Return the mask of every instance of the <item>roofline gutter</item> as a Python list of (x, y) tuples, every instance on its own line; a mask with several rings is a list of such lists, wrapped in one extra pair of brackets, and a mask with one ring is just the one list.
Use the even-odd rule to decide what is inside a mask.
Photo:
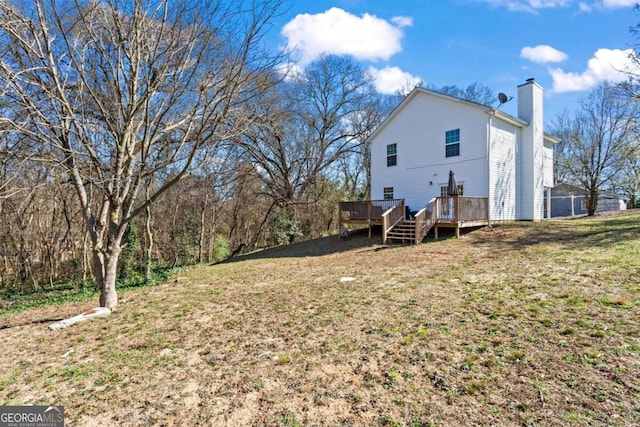
[(495, 108), (491, 108), (487, 110), (486, 109), (486, 113), (491, 116), (498, 118), (512, 125), (522, 128), (527, 127), (529, 123), (521, 119), (516, 118)]
[[(495, 108), (491, 108), (485, 111), (489, 116), (498, 118), (508, 123), (521, 128), (527, 127), (530, 124), (521, 119), (514, 117)], [(543, 135), (545, 142), (550, 142), (554, 144), (557, 144), (563, 141), (561, 139), (553, 135), (549, 134), (545, 132)]]

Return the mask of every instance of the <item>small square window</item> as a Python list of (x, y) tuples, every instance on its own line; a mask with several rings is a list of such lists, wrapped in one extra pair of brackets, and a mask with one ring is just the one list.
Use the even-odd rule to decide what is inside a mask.
[(393, 143), (395, 144), (388, 144), (386, 148), (387, 148), (387, 165), (388, 167), (397, 165), (397, 144)]
[(446, 145), (445, 149), (445, 153), (446, 157), (450, 157), (459, 156), (460, 154), (460, 148), (459, 143), (454, 143), (456, 144), (450, 144)]
[(392, 187), (384, 187), (383, 192), (383, 196), (384, 200), (393, 200), (394, 198), (394, 188)]
[(460, 141), (460, 130), (458, 129), (454, 129), (456, 130), (447, 131), (445, 135), (446, 143), (447, 144), (458, 142)]

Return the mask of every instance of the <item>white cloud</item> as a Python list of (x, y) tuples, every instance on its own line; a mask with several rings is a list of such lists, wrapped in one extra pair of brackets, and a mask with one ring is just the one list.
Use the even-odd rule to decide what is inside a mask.
[(615, 8), (634, 7), (637, 2), (637, 0), (603, 0), (602, 2), (602, 6), (606, 8)]
[(568, 6), (571, 2), (571, 0), (527, 0), (526, 2), (532, 7), (536, 9), (544, 8), (548, 8), (563, 7)]
[(396, 17), (392, 17), (391, 20), (395, 25), (401, 28), (407, 26), (412, 26), (413, 24), (413, 18), (411, 17), (402, 16), (398, 16)]
[(569, 58), (565, 53), (554, 48), (548, 45), (539, 45), (534, 47), (525, 47), (521, 50), (520, 57), (530, 60), (537, 63), (549, 63), (562, 62)]
[(604, 82), (619, 83), (629, 78), (625, 71), (633, 71), (637, 73), (639, 71), (633, 69), (629, 57), (632, 52), (631, 48), (627, 50), (613, 49), (598, 49), (593, 56), (588, 62), (586, 70), (581, 73), (567, 72), (559, 68), (549, 69), (554, 82), (553, 91), (558, 92), (583, 91), (591, 89)]
[(357, 60), (387, 60), (392, 56), (402, 50), (401, 41), (404, 34), (403, 28), (413, 24), (412, 18), (399, 16), (393, 18), (389, 21), (366, 13), (359, 17), (349, 13), (339, 8), (334, 7), (323, 13), (313, 15), (309, 14), (299, 14), (285, 25), (280, 33), (287, 38), (289, 47), (295, 48), (303, 65), (312, 61), (321, 53), (353, 55)]
[(593, 11), (592, 6), (584, 2), (580, 2), (582, 3), (579, 3), (579, 9), (581, 12), (585, 12), (587, 13)]
[(582, 12), (591, 12), (594, 10), (612, 9), (623, 8), (631, 8), (635, 6), (638, 0), (594, 0), (590, 3), (584, 2), (579, 2), (579, 10)]
[(577, 2), (574, 0), (476, 0), (484, 2), (494, 7), (504, 7), (511, 11), (522, 11), (532, 13), (538, 13), (538, 10), (565, 7), (569, 7), (576, 3), (580, 12), (590, 12), (596, 9), (604, 9), (627, 8), (634, 7), (638, 0), (594, 0), (590, 2), (584, 1)]
[(540, 9), (563, 7), (567, 7), (571, 4), (572, 0), (481, 0), (495, 7), (504, 7), (511, 11), (521, 11), (535, 13)]
[(370, 66), (369, 71), (374, 79), (375, 88), (381, 93), (386, 94), (392, 94), (400, 90), (403, 90), (414, 87), (422, 81), (419, 77), (414, 76), (407, 72), (402, 71), (399, 67), (390, 67), (388, 66), (382, 69), (377, 69)]
[(304, 69), (294, 62), (284, 62), (284, 63), (276, 65), (275, 70), (277, 72), (286, 79), (290, 79), (298, 75), (303, 73)]

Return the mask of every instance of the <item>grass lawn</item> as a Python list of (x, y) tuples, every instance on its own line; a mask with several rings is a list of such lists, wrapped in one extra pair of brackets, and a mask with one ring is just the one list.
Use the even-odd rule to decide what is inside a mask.
[(95, 300), (37, 308), (0, 317), (0, 403), (4, 405), (64, 404), (68, 425), (365, 426), (600, 426), (640, 426), (640, 214), (616, 217), (511, 224), (465, 234), (461, 239), (428, 240), (419, 246), (383, 246), (360, 235), (341, 240), (334, 236), (264, 251), (215, 266), (201, 266), (182, 273), (176, 282), (121, 293), (121, 306), (109, 317), (50, 332), (47, 320), (73, 316), (96, 305)]

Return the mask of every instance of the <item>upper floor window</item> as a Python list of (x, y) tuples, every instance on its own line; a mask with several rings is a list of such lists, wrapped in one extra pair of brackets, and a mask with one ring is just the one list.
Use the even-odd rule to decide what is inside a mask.
[(450, 130), (445, 133), (445, 153), (446, 157), (460, 156), (460, 129), (456, 129), (454, 130)]
[(396, 166), (397, 164), (397, 144), (393, 143), (395, 144), (389, 144), (386, 146), (387, 150), (387, 166)]

